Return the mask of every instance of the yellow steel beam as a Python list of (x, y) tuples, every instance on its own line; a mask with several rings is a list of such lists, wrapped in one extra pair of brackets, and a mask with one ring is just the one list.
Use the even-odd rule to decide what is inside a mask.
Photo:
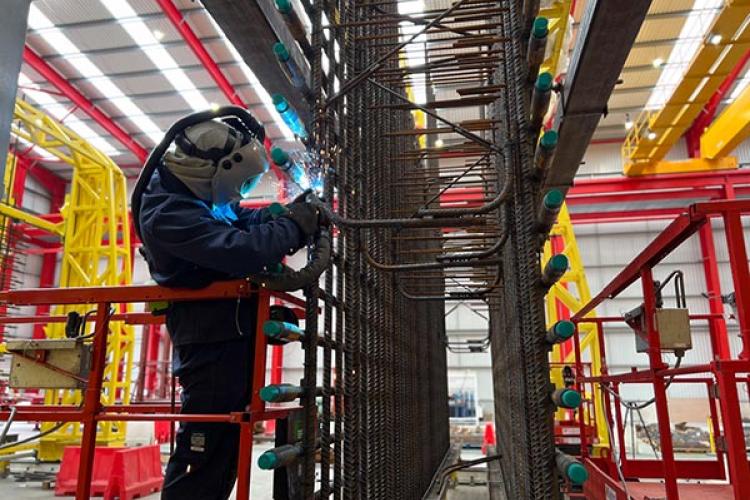
[(12, 206), (0, 202), (0, 214), (13, 219), (21, 221), (59, 236), (63, 235), (64, 230), (63, 223), (53, 223), (37, 216), (28, 213)]
[[(682, 79), (663, 108), (655, 112), (646, 111), (638, 119), (635, 126), (631, 128), (621, 149), (625, 165), (624, 170), (626, 175), (643, 175), (643, 171), (663, 159), (693, 122), (706, 103), (742, 56), (750, 47), (750, 22), (747, 22), (750, 11), (750, 0), (726, 0), (721, 10), (708, 30), (706, 39), (687, 68)], [(721, 41), (716, 44), (708, 40), (715, 35), (721, 35)]]
[(734, 157), (725, 157), (712, 160), (701, 158), (696, 158), (684, 160), (668, 161), (660, 161), (643, 166), (638, 169), (638, 174), (628, 174), (634, 176), (696, 172), (701, 172), (721, 170), (729, 170), (738, 168), (738, 160)]
[(568, 30), (572, 0), (554, 0), (550, 6), (540, 9), (539, 16), (546, 17), (549, 21), (549, 25), (548, 44), (549, 48), (548, 56), (541, 66), (540, 72), (548, 72), (555, 76), (563, 70), (560, 66), (560, 61), (565, 48), (564, 44)]
[(724, 157), (732, 151), (742, 142), (750, 136), (750, 86), (748, 86), (714, 121), (703, 134), (700, 139), (701, 155), (706, 158), (713, 159)]

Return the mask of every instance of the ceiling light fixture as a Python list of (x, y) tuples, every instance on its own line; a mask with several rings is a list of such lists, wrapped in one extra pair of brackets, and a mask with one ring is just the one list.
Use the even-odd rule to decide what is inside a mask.
[(721, 34), (715, 33), (716, 34), (711, 34), (708, 39), (708, 42), (712, 45), (719, 45), (721, 42), (723, 38)]
[(664, 64), (664, 59), (659, 57), (660, 58), (655, 58), (652, 62), (652, 66), (657, 69), (662, 67)]
[(634, 124), (629, 114), (630, 113), (626, 113), (625, 122), (624, 126), (626, 130), (631, 130), (634, 125)]
[(653, 140), (656, 139), (657, 135), (654, 131), (648, 131), (647, 136), (647, 137), (649, 140)]
[(444, 145), (444, 141), (441, 139), (436, 139), (434, 143), (434, 146), (437, 148), (442, 148)]
[(160, 31), (162, 30), (155, 29), (152, 33), (154, 37), (157, 41), (161, 41), (165, 36), (164, 32)]

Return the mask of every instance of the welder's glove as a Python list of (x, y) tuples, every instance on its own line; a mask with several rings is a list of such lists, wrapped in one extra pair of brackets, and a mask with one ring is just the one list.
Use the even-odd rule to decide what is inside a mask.
[(328, 219), (323, 211), (312, 203), (308, 202), (293, 202), (287, 205), (288, 213), (286, 216), (295, 222), (305, 236), (311, 236), (317, 233), (320, 228), (328, 224)]

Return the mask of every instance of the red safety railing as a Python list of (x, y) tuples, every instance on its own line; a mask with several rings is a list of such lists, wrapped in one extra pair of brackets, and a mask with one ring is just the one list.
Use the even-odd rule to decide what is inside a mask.
[[(694, 204), (683, 214), (679, 216), (661, 233), (595, 297), (571, 318), (575, 323), (596, 322), (602, 324), (624, 320), (620, 317), (586, 318), (587, 314), (608, 299), (612, 299), (639, 279), (642, 291), (649, 364), (647, 369), (611, 374), (607, 370), (604, 339), (600, 335), (600, 348), (602, 355), (602, 374), (596, 377), (584, 375), (577, 331), (575, 337), (577, 383), (607, 384), (611, 391), (603, 391), (607, 421), (620, 444), (619, 466), (612, 457), (590, 458), (586, 433), (581, 432), (581, 455), (594, 479), (586, 483), (584, 491), (588, 499), (615, 498), (624, 500), (635, 494), (655, 494), (657, 489), (670, 500), (675, 500), (689, 488), (699, 490), (707, 485), (678, 483), (678, 479), (710, 480), (726, 480), (725, 485), (711, 485), (713, 498), (750, 498), (750, 474), (737, 383), (750, 385), (750, 362), (747, 355), (750, 347), (750, 274), (741, 218), (742, 213), (750, 213), (750, 200), (727, 200)], [(711, 359), (693, 366), (671, 368), (663, 361), (660, 338), (655, 319), (656, 295), (652, 269), (692, 235), (710, 228), (711, 217), (723, 220), (735, 294), (736, 316), (744, 349), (737, 358), (731, 357), (723, 314), (712, 306), (710, 314), (691, 314), (689, 319), (708, 321), (712, 353)], [(670, 383), (705, 385), (714, 435), (718, 444), (715, 460), (679, 460), (675, 457), (666, 389)], [(628, 458), (625, 449), (625, 435), (621, 405), (616, 400), (623, 384), (649, 384), (653, 388), (659, 433), (660, 460)], [(663, 484), (632, 481), (620, 482), (620, 475), (630, 479), (662, 479)], [(581, 430), (584, 424), (583, 412), (579, 412)]]
[[(54, 289), (28, 289), (0, 292), (0, 302), (19, 305), (95, 304), (96, 311), (92, 341), (92, 359), (81, 406), (63, 405), (41, 405), (15, 406), (14, 420), (36, 422), (82, 422), (83, 428), (76, 500), (89, 499), (95, 450), (97, 422), (105, 421), (225, 422), (239, 425), (240, 431), (236, 498), (247, 499), (249, 495), (254, 422), (285, 418), (299, 407), (271, 408), (260, 398), (260, 390), (265, 385), (267, 340), (262, 331), (263, 323), (269, 319), (271, 298), (298, 307), (305, 307), (304, 301), (287, 293), (269, 291), (255, 286), (245, 280), (214, 283), (203, 289), (172, 289), (156, 286), (95, 287)], [(179, 406), (169, 403), (149, 403), (105, 406), (100, 403), (103, 376), (106, 364), (106, 350), (109, 321), (123, 321), (130, 324), (146, 324), (163, 322), (163, 318), (146, 313), (109, 314), (111, 304), (201, 300), (248, 297), (257, 295), (258, 303), (251, 399), (245, 411), (226, 414), (178, 414)], [(0, 324), (65, 322), (64, 316), (20, 316), (0, 318)], [(0, 420), (10, 419), (11, 407), (0, 405)]]

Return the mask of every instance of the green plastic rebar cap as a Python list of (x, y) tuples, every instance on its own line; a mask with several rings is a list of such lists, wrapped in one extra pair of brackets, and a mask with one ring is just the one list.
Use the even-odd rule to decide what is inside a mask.
[(283, 330), (283, 326), (281, 322), (275, 321), (266, 321), (263, 326), (263, 331), (265, 335), (273, 337), (277, 336), (281, 334)]
[(271, 451), (265, 451), (258, 459), (258, 465), (261, 469), (266, 470), (272, 470), (277, 467), (278, 459), (276, 454)]
[(574, 390), (569, 389), (562, 392), (560, 396), (561, 401), (565, 407), (570, 408), (577, 408), (581, 403), (581, 394)]
[(544, 73), (540, 73), (536, 81), (535, 86), (538, 90), (543, 91), (547, 91), (551, 90), (553, 81), (553, 77), (551, 73), (547, 72), (542, 72)]
[(292, 11), (293, 7), (291, 1), (292, 0), (275, 0), (276, 9), (285, 14), (287, 14)]
[(549, 263), (552, 268), (557, 271), (563, 271), (567, 270), (569, 262), (567, 257), (563, 254), (556, 254), (550, 258)]
[(575, 329), (575, 325), (570, 321), (566, 320), (562, 320), (555, 323), (554, 330), (558, 337), (562, 339), (567, 339), (571, 337), (574, 333)]
[(281, 394), (281, 390), (279, 386), (275, 385), (264, 386), (260, 391), (260, 395), (261, 399), (267, 402), (274, 402), (279, 398)]
[(564, 197), (561, 191), (556, 189), (552, 189), (545, 194), (543, 201), (544, 204), (547, 209), (553, 210), (557, 209), (561, 207), (564, 200)]
[(281, 42), (276, 42), (273, 46), (273, 51), (277, 58), (281, 61), (286, 61), (290, 59), (290, 55), (285, 45)]
[(559, 136), (557, 132), (553, 130), (545, 131), (540, 140), (540, 144), (542, 148), (548, 149), (552, 149), (557, 146)]
[(584, 466), (581, 463), (575, 462), (569, 465), (566, 469), (566, 474), (568, 478), (572, 483), (577, 484), (581, 484), (585, 482), (588, 478), (588, 473)]
[(546, 37), (548, 33), (548, 28), (549, 22), (546, 17), (537, 17), (534, 21), (532, 27), (532, 33), (534, 37), (540, 39)]
[(271, 157), (273, 162), (278, 166), (283, 166), (289, 161), (289, 157), (287, 153), (282, 149), (278, 147), (273, 147), (271, 150)]
[(276, 110), (280, 113), (287, 111), (289, 105), (286, 99), (283, 95), (279, 94), (274, 94), (272, 97), (272, 101)]

